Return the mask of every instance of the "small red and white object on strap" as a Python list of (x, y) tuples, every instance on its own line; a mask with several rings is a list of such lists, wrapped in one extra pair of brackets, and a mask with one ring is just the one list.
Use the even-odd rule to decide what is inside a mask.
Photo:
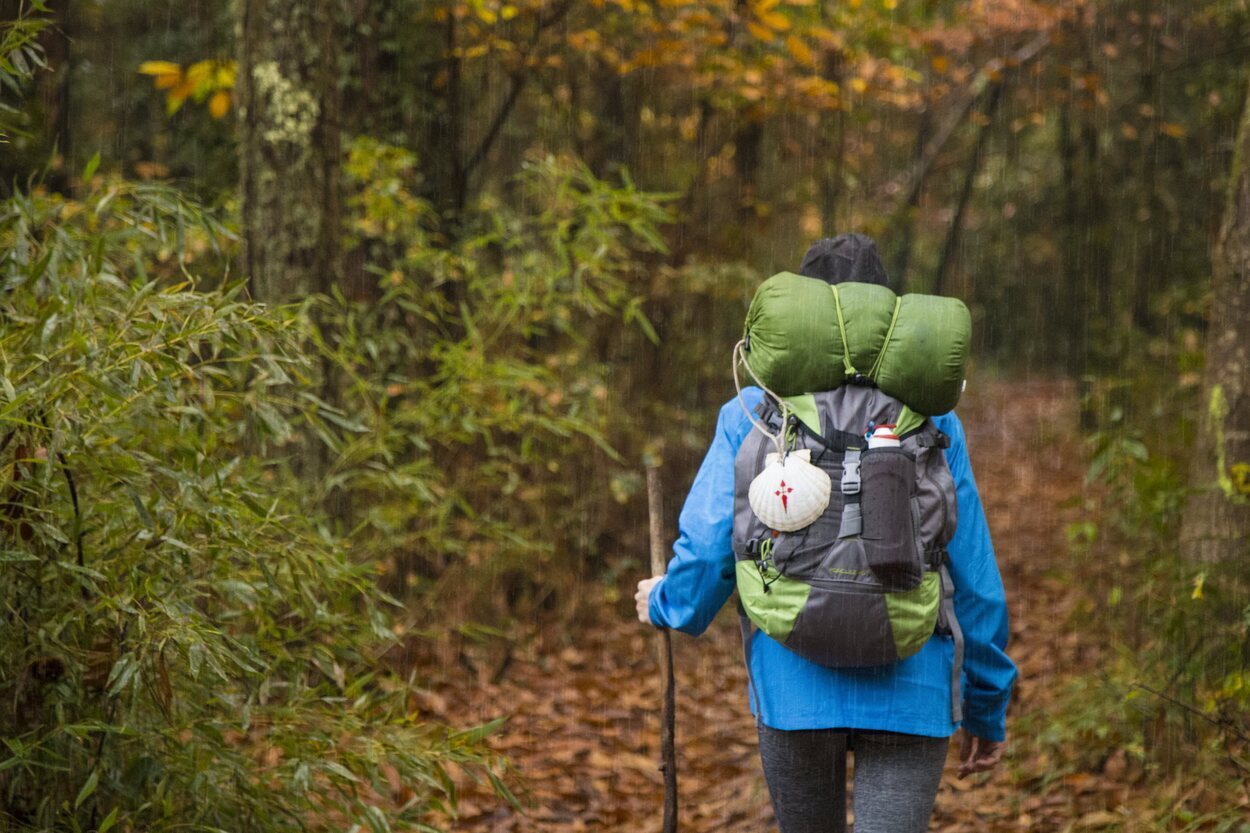
[(868, 448), (871, 449), (889, 447), (900, 447), (901, 443), (900, 439), (895, 432), (896, 426), (893, 424), (882, 424), (875, 427), (868, 441)]
[(784, 455), (775, 452), (767, 454), (765, 468), (753, 479), (748, 492), (748, 501), (755, 514), (770, 529), (782, 532), (793, 532), (807, 527), (822, 515), (829, 503), (832, 489), (831, 479), (825, 471), (811, 463), (811, 450), (802, 448)]

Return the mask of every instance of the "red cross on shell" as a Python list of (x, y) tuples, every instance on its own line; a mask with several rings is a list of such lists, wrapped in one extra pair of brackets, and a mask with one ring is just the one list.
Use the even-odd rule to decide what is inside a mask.
[(788, 512), (788, 495), (794, 491), (793, 487), (788, 487), (784, 480), (782, 480), (779, 485), (779, 489), (775, 491), (775, 495), (779, 496), (783, 507), (783, 511)]

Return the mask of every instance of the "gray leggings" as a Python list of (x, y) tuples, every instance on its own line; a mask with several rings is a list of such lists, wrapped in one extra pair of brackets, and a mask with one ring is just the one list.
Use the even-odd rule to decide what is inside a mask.
[(759, 724), (759, 745), (764, 772), (781, 833), (844, 833), (847, 829), (846, 798), (846, 752), (851, 748), (855, 758), (854, 799), (855, 833), (923, 833), (927, 830), (947, 753), (948, 739), (884, 732), (834, 730), (778, 730)]

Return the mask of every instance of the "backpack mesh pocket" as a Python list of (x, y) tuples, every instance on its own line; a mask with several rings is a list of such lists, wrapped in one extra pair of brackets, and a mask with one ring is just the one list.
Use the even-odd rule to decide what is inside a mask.
[(918, 548), (912, 508), (912, 500), (916, 476), (916, 463), (911, 453), (903, 448), (886, 447), (866, 450), (861, 460), (862, 541), (868, 565), (887, 591), (907, 591), (917, 586), (923, 577), (924, 567), (922, 554)]

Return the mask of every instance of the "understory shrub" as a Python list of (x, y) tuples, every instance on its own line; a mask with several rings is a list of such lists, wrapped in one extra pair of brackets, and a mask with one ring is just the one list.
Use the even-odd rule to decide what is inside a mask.
[[(1240, 814), (1224, 804), (1239, 795), (1220, 786), (1241, 784), (1250, 774), (1250, 588), (1243, 561), (1223, 564), (1201, 563), (1184, 558), (1179, 539), (1187, 499), (1188, 450), (1193, 442), (1193, 414), (1198, 412), (1192, 350), (1161, 351), (1181, 368), (1177, 375), (1158, 374), (1155, 366), (1117, 380), (1101, 379), (1091, 387), (1086, 409), (1094, 426), (1087, 439), (1089, 457), (1087, 505), (1093, 519), (1068, 529), (1075, 567), (1091, 593), (1080, 628), (1083, 640), (1098, 640), (1101, 657), (1098, 670), (1074, 679), (1056, 693), (1049, 708), (1026, 719), (1023, 732), (1053, 766), (1046, 777), (1057, 779), (1072, 771), (1099, 771), (1113, 755), (1128, 764), (1131, 777), (1186, 786), (1154, 791), (1158, 830), (1240, 830)], [(1162, 376), (1191, 380), (1180, 387), (1159, 382)]]
[(449, 765), (494, 781), (498, 764), (481, 746), (487, 726), (458, 732), (422, 718), (414, 699), (414, 681), (389, 672), (377, 659), (392, 639), (393, 602), (378, 589), (372, 550), (352, 551), (306, 487), (293, 480), (281, 458), (293, 437), (315, 425), (338, 448), (345, 444), (328, 429), (348, 420), (322, 404), (315, 339), (300, 309), (267, 309), (247, 301), (239, 286), (195, 277), (223, 273), (229, 231), (169, 188), (106, 181), (81, 202), (39, 192), (20, 194), (0, 205), (0, 575), (0, 830), (217, 830), (420, 829), (433, 810), (450, 812), (455, 796)]
[(615, 184), (595, 178), (581, 163), (553, 158), (533, 159), (510, 185), (507, 202), (490, 197), (453, 228), (416, 194), (415, 158), (405, 151), (362, 138), (349, 156), (351, 253), (375, 279), (366, 297), (327, 299), (318, 311), (335, 406), (358, 423), (336, 450), (325, 497), (354, 532), (353, 543), (386, 565), (385, 586), (409, 600), (413, 626), (445, 632), (449, 623), (467, 637), (516, 640), (547, 611), (560, 616), (575, 584), (567, 578), (584, 575), (613, 505), (606, 498), (614, 474), (636, 470), (639, 461), (623, 458), (607, 439), (611, 427), (633, 419), (630, 410), (613, 411), (610, 367), (604, 344), (626, 329), (654, 338), (641, 306), (664, 245), (659, 229), (670, 218), (662, 195), (639, 192), (627, 179)]

